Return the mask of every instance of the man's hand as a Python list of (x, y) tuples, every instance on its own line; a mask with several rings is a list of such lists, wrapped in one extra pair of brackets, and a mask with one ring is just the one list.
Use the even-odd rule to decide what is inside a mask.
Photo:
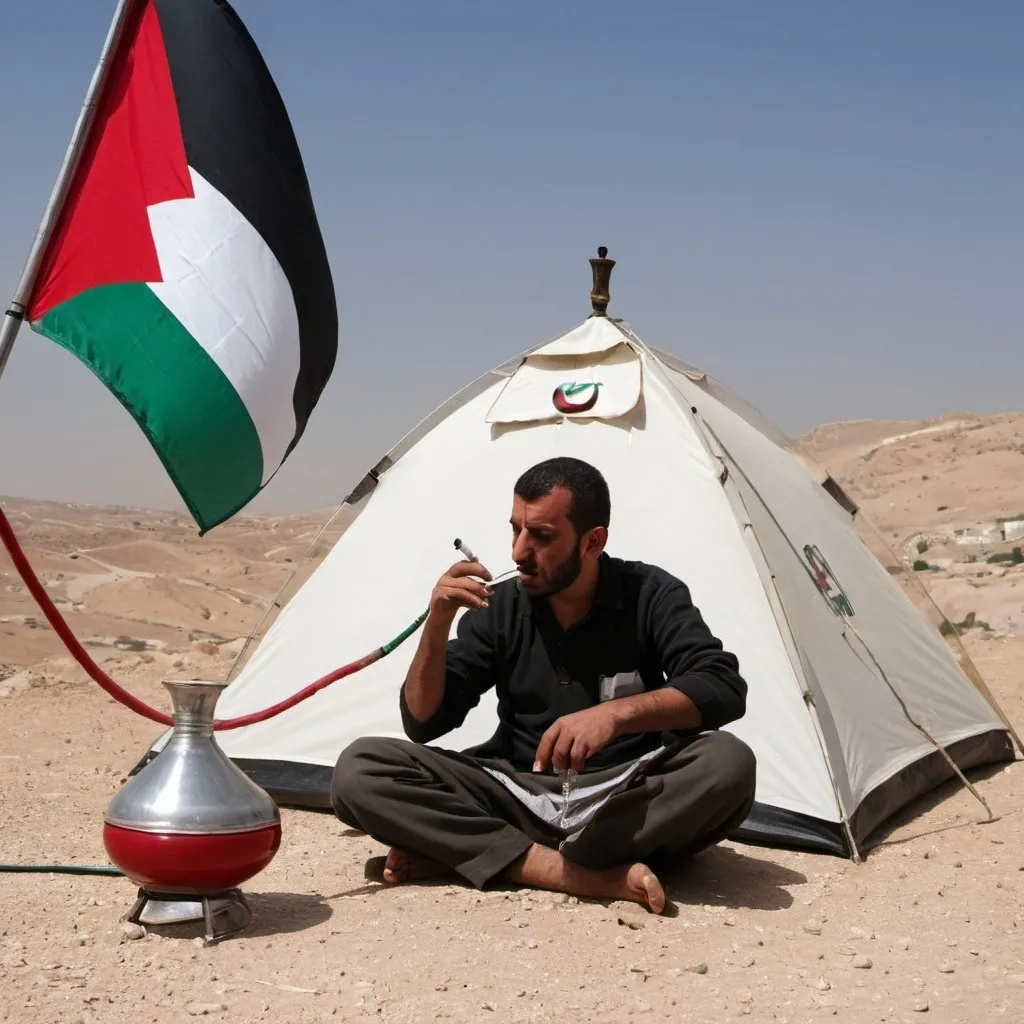
[(487, 606), (487, 599), (493, 594), (493, 590), (478, 580), (470, 577), (478, 577), (489, 582), (493, 577), (480, 562), (463, 560), (454, 564), (437, 583), (433, 589), (430, 600), (430, 611), (433, 616), (453, 619), (459, 608), (479, 608)]
[(618, 733), (618, 726), (614, 710), (610, 706), (613, 702), (605, 703), (559, 718), (544, 732), (537, 749), (533, 771), (538, 772), (546, 771), (550, 765), (560, 772), (570, 767), (577, 772), (582, 770), (587, 759), (594, 756), (615, 739)]

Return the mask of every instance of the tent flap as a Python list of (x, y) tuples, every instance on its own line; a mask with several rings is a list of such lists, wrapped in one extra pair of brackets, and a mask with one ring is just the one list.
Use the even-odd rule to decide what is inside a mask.
[(619, 345), (591, 356), (529, 356), (506, 384), (486, 416), (487, 423), (503, 424), (551, 421), (565, 417), (610, 420), (625, 416), (635, 408), (640, 399), (642, 387), (642, 365), (639, 355), (627, 344)]

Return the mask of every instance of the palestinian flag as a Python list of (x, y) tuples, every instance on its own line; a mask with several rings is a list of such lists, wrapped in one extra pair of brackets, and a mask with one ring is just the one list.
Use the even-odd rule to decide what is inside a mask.
[(333, 369), (337, 345), (337, 314), (332, 278), (300, 153), (282, 100), (256, 45), (231, 7), (222, 0), (134, 0), (105, 78), (92, 125), (28, 303), (30, 325), (84, 361), (131, 413), (155, 449), (203, 532), (231, 517), (265, 486), (297, 443)]

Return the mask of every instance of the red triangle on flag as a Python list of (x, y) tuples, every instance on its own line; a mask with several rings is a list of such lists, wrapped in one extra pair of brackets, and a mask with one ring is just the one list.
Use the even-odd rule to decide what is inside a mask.
[(37, 321), (50, 309), (88, 289), (105, 284), (161, 281), (162, 277), (147, 211), (148, 206), (173, 199), (193, 197), (193, 193), (176, 101), (158, 16), (152, 0), (140, 0), (136, 11), (131, 12), (96, 111), (91, 130), (41, 266), (28, 309), (28, 319)]

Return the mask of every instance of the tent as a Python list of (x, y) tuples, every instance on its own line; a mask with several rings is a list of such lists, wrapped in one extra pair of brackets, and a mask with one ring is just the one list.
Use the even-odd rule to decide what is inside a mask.
[[(953, 773), (940, 747), (963, 769), (1013, 759), (1010, 731), (998, 710), (967, 678), (947, 644), (863, 542), (855, 524), (856, 507), (835, 481), (800, 454), (784, 435), (721, 383), (666, 352), (651, 348), (595, 299), (595, 312), (577, 327), (476, 379), (428, 417), (379, 462), (346, 500), (360, 512), (325, 559), (289, 601), (219, 703), (218, 718), (243, 714), (271, 704), (401, 632), (425, 607), (432, 585), (454, 559), (453, 538), (462, 537), (495, 576), (511, 569), (509, 519), (513, 482), (525, 468), (550, 455), (572, 455), (593, 463), (607, 477), (612, 497), (609, 553), (656, 563), (685, 580), (711, 629), (737, 655), (749, 688), (746, 716), (727, 728), (752, 746), (759, 763), (755, 808), (734, 838), (815, 849), (856, 857), (894, 812)], [(331, 769), (344, 745), (363, 734), (402, 736), (397, 695), (415, 648), (416, 636), (388, 657), (269, 721), (217, 735), (225, 752), (282, 803), (326, 808)], [(497, 725), (492, 690), (458, 730), (437, 743), (458, 749), (486, 739)]]

